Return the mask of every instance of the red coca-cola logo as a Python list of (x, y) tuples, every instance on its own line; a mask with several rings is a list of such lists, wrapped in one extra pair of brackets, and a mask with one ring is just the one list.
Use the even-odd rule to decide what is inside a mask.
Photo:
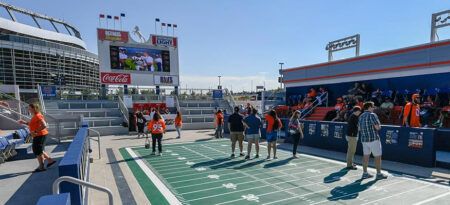
[(101, 73), (101, 83), (106, 84), (131, 84), (131, 76), (130, 74), (118, 73)]

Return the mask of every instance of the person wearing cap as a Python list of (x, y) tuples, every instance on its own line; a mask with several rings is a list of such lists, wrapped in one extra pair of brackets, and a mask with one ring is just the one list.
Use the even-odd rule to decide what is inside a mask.
[(352, 113), (349, 118), (347, 122), (347, 126), (348, 124), (346, 139), (348, 143), (347, 155), (346, 159), (347, 163), (347, 165), (346, 169), (352, 170), (356, 170), (357, 168), (355, 164), (353, 163), (354, 161), (354, 157), (356, 150), (358, 138), (358, 123), (359, 117), (361, 113), (361, 107), (357, 106), (353, 106)]
[(420, 120), (420, 95), (418, 94), (413, 94), (412, 97), (412, 101), (407, 103), (404, 108), (403, 115), (403, 125), (407, 127), (421, 127)]
[(238, 106), (234, 107), (234, 113), (228, 117), (228, 127), (230, 132), (231, 146), (232, 150), (231, 159), (235, 157), (234, 151), (235, 153), (236, 142), (238, 141), (239, 142), (240, 156), (245, 156), (243, 152), (244, 129), (243, 118), (243, 116), (239, 113), (240, 109)]
[(292, 150), (293, 154), (293, 158), (298, 158), (297, 155), (297, 149), (300, 139), (303, 139), (303, 130), (302, 132), (303, 126), (299, 119), (301, 114), (300, 111), (296, 110), (292, 115), (289, 122), (289, 131), (293, 139), (293, 148)]

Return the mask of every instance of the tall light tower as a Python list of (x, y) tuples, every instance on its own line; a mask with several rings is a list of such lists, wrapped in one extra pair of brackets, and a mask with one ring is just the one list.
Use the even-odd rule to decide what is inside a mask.
[(218, 89), (222, 89), (221, 82), (221, 77), (223, 77), (219, 75), (218, 78), (219, 80)]
[(283, 67), (284, 63), (283, 62), (279, 62), (280, 68), (279, 72), (280, 76), (278, 82), (279, 80), (280, 86), (280, 88), (283, 89)]

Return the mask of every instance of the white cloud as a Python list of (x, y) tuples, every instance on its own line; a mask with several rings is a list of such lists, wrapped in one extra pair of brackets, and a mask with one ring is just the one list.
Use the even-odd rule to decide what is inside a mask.
[[(262, 86), (265, 82), (266, 89), (275, 89), (279, 87), (279, 84), (277, 80), (278, 76), (274, 77), (266, 78), (265, 72), (255, 76), (221, 76), (221, 84), (223, 88), (227, 88), (236, 92), (244, 90), (247, 91), (255, 90), (256, 86)], [(198, 88), (205, 89), (216, 88), (219, 82), (219, 78), (216, 76), (187, 75), (186, 75), (180, 75), (181, 88)]]

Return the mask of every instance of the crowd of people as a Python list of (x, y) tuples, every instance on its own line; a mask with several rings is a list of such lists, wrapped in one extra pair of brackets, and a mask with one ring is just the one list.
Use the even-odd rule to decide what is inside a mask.
[[(364, 101), (374, 101), (375, 108), (374, 112), (379, 116), (380, 120), (383, 124), (393, 124), (414, 127), (450, 127), (450, 103), (448, 94), (439, 92), (435, 90), (429, 91), (425, 89), (418, 89), (413, 92), (407, 90), (401, 91), (394, 91), (390, 90), (384, 91), (380, 89), (372, 89), (369, 84), (356, 82), (348, 91), (346, 95), (343, 95), (336, 98), (336, 102), (333, 110), (329, 111), (325, 116), (323, 120), (328, 121), (344, 122), (348, 120), (351, 115), (354, 106), (362, 107)], [(303, 99), (302, 96), (290, 97), (287, 102), (291, 105), (289, 115), (296, 110), (300, 110), (303, 117), (312, 113), (311, 109), (314, 105), (321, 106), (326, 106), (318, 96), (328, 91), (322, 86), (317, 89), (312, 87)]]

